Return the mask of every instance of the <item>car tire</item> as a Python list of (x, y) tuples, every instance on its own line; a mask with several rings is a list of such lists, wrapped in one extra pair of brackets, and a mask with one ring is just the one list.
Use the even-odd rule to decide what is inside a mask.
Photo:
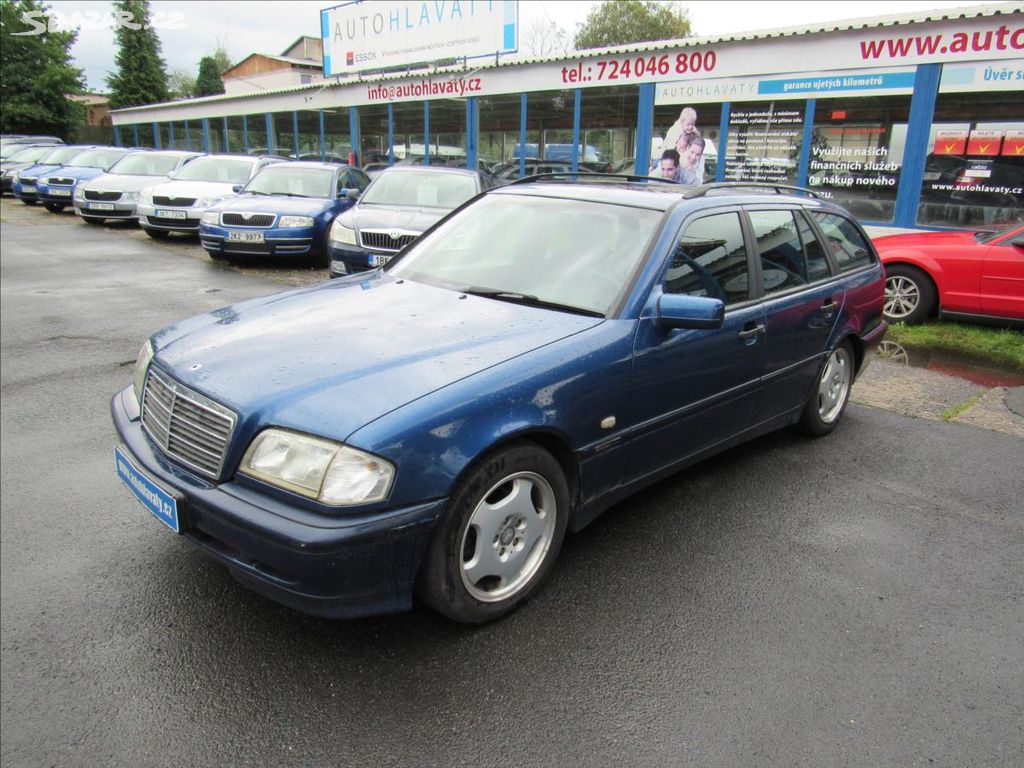
[(23, 204), (30, 206), (34, 206), (36, 205), (38, 201), (36, 200), (28, 200), (19, 198)]
[(798, 424), (799, 429), (805, 434), (815, 437), (823, 436), (833, 431), (840, 421), (848, 403), (856, 371), (856, 360), (852, 347), (848, 341), (844, 341), (829, 354), (819, 376), (815, 387), (806, 403)]
[(106, 221), (102, 218), (82, 215), (80, 217), (85, 223), (93, 225), (102, 225)]
[(884, 317), (891, 323), (901, 322), (909, 325), (918, 323), (933, 315), (936, 307), (936, 290), (934, 284), (925, 272), (913, 266), (896, 264), (886, 268), (885, 296), (883, 310)]
[(66, 207), (62, 204), (52, 203), (48, 202), (44, 202), (44, 206), (46, 210), (52, 213), (58, 213), (62, 211)]
[(161, 240), (166, 239), (169, 233), (167, 231), (161, 230), (152, 229), (144, 226), (144, 230), (149, 237), (154, 239)]
[(219, 263), (224, 263), (230, 260), (229, 259), (228, 256), (222, 253), (218, 253), (208, 250), (207, 253), (212, 260)]
[(416, 593), (423, 602), (454, 621), (471, 624), (495, 620), (511, 612), (537, 591), (558, 555), (567, 528), (570, 500), (566, 479), (560, 464), (549, 452), (530, 442), (515, 443), (485, 458), (460, 481), (450, 497), (446, 511), (434, 533), (417, 580)]

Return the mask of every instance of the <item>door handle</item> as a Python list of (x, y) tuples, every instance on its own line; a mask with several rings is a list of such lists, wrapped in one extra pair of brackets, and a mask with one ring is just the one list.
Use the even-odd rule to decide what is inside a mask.
[(825, 303), (821, 305), (820, 309), (823, 313), (830, 314), (834, 312), (838, 309), (839, 305), (834, 299), (830, 299)]
[(747, 340), (756, 339), (756, 337), (765, 333), (765, 326), (761, 323), (749, 328), (746, 328), (738, 333), (738, 337), (742, 340)]

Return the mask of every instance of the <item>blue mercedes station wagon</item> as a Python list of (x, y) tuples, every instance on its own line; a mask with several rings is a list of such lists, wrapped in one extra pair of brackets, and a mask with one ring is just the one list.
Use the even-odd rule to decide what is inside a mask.
[(112, 416), (122, 443), (116, 448), (116, 470), (126, 486), (155, 517), (223, 563), (242, 584), (301, 611), (333, 618), (409, 609), (415, 596), (449, 618), (473, 624), (502, 617), (535, 593), (552, 568), (567, 532), (579, 530), (616, 502), (683, 467), (769, 431), (795, 425), (810, 436), (826, 436), (840, 423), (855, 379), (884, 333), (884, 269), (863, 230), (844, 209), (794, 188), (726, 184), (686, 188), (650, 179), (579, 176), (524, 180), (488, 191), (456, 210), (381, 269), (242, 303), (179, 322), (152, 335), (141, 347), (132, 384), (112, 398)]
[(269, 165), (257, 173), (241, 190), (238, 196), (228, 199), (205, 212), (202, 216), (199, 228), (200, 243), (214, 260), (235, 259), (247, 256), (295, 257), (311, 257), (327, 266), (327, 237), (337, 215), (353, 206), (359, 194), (369, 183), (369, 178), (359, 169), (343, 165), (314, 162), (292, 162)]

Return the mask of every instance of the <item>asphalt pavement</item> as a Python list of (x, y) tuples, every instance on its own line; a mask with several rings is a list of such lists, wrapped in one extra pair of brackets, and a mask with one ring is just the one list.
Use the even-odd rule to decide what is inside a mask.
[(129, 382), (138, 348), (150, 332), (178, 319), (320, 276), (265, 267), (274, 279), (212, 263), (190, 244), (149, 242), (141, 232), (92, 227), (5, 200), (0, 208), (0, 759), (4, 766), (1015, 766), (1024, 761), (1024, 441), (1014, 435), (853, 403), (836, 433), (817, 441), (779, 432), (700, 464), (617, 506), (567, 543), (544, 591), (508, 619), (478, 629), (453, 625), (422, 608), (397, 616), (338, 623), (301, 616), (248, 592), (187, 541), (173, 535), (136, 502), (115, 476), (109, 398)]

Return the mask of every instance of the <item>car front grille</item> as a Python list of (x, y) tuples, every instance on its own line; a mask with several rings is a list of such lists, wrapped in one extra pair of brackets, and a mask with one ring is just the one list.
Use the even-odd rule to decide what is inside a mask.
[(19, 181), (24, 184), (33, 185), (37, 183), (37, 177), (19, 177)]
[(112, 202), (120, 199), (122, 193), (117, 192), (86, 190), (85, 189), (84, 194), (86, 200), (95, 201)]
[(70, 186), (74, 185), (75, 181), (74, 179), (63, 177), (52, 177), (48, 179), (48, 184), (53, 185)]
[(153, 201), (155, 205), (162, 206), (190, 207), (194, 205), (196, 201), (196, 198), (180, 198), (164, 196), (154, 196)]
[(420, 233), (404, 231), (378, 230), (360, 230), (360, 240), (363, 247), (380, 251), (397, 252), (416, 239)]
[(225, 457), (237, 420), (236, 413), (177, 382), (151, 365), (144, 390), (142, 410), (142, 424), (152, 439), (171, 457), (202, 474), (217, 479), (221, 474)]
[(244, 213), (236, 212), (224, 212), (221, 217), (221, 221), (223, 225), (258, 227), (266, 228), (271, 226), (275, 222), (275, 214)]

